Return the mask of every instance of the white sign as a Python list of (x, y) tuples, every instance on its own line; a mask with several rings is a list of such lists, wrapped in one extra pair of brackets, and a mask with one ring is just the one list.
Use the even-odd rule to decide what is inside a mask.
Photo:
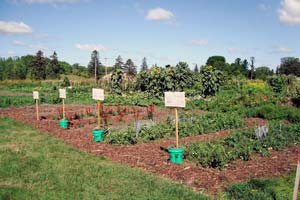
[(66, 89), (59, 89), (59, 98), (67, 99), (66, 98)]
[(92, 98), (96, 100), (100, 100), (103, 101), (104, 99), (104, 90), (103, 89), (99, 89), (93, 88), (92, 91)]
[(185, 99), (185, 92), (166, 92), (164, 93), (165, 97), (165, 106), (168, 107), (185, 107), (186, 104)]
[(33, 99), (39, 99), (39, 92), (37, 91), (33, 91)]

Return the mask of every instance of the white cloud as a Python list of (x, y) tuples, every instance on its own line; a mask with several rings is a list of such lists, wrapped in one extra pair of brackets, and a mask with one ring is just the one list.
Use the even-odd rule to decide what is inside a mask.
[(278, 11), (279, 20), (283, 23), (293, 25), (300, 24), (300, 0), (282, 0), (281, 4), (281, 8)]
[(107, 51), (108, 49), (102, 45), (100, 44), (75, 44), (75, 47), (81, 50), (90, 51), (96, 50), (99, 51)]
[(154, 9), (149, 10), (147, 16), (144, 18), (147, 20), (164, 21), (170, 20), (171, 19), (175, 17), (175, 16), (172, 12), (159, 7)]
[(32, 31), (31, 27), (26, 24), (22, 22), (6, 21), (0, 21), (0, 32), (4, 33), (13, 34), (25, 34), (32, 33)]
[(276, 49), (271, 52), (273, 53), (288, 53), (292, 52), (292, 49), (285, 47), (280, 47), (276, 48)]
[(208, 40), (204, 39), (197, 39), (193, 40), (189, 43), (196, 46), (204, 46), (208, 45), (209, 41), (208, 43)]
[(6, 52), (8, 53), (6, 54), (11, 55), (15, 55), (16, 54), (15, 51), (10, 50)]
[(23, 47), (36, 50), (47, 50), (48, 48), (48, 47), (42, 44), (29, 44), (19, 41), (13, 41), (13, 44), (17, 46)]

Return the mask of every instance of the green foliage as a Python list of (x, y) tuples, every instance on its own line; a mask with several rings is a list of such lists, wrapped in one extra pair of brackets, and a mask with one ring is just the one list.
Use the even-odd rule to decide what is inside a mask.
[(260, 67), (256, 68), (254, 74), (256, 79), (266, 80), (268, 76), (272, 76), (274, 74), (273, 71), (269, 70), (271, 69), (265, 66)]
[(253, 179), (244, 183), (236, 184), (231, 186), (226, 189), (226, 194), (228, 198), (233, 200), (237, 199), (244, 200), (256, 200), (260, 199), (264, 200), (267, 199), (274, 200), (272, 199), (281, 200), (292, 199), (292, 190), (294, 183), (295, 176), (293, 171), (290, 175), (285, 176), (276, 178), (272, 178), (260, 180)]
[(203, 95), (206, 96), (213, 96), (218, 92), (220, 87), (224, 82), (224, 76), (221, 71), (217, 70), (216, 70), (211, 66), (203, 66), (201, 70), (202, 77)]
[(286, 77), (282, 76), (271, 76), (267, 78), (267, 81), (268, 83), (271, 87), (274, 92), (278, 94), (282, 92), (286, 87), (288, 83)]
[(69, 87), (71, 85), (70, 82), (69, 78), (68, 77), (64, 77), (63, 81), (61, 85), (61, 87)]
[(226, 61), (225, 57), (221, 56), (213, 56), (209, 57), (206, 63), (207, 66), (213, 66), (216, 70), (220, 70), (223, 71), (226, 67)]
[(110, 144), (120, 144), (131, 145), (136, 144), (135, 133), (133, 129), (129, 128), (127, 130), (111, 132), (112, 133), (108, 133), (107, 137), (104, 139)]
[(39, 80), (45, 80), (46, 78), (46, 61), (43, 55), (43, 52), (42, 51), (38, 51), (33, 62), (34, 79)]
[(193, 160), (205, 167), (222, 168), (226, 167), (231, 161), (239, 159), (243, 160), (247, 160), (251, 159), (251, 154), (255, 152), (256, 153), (260, 153), (262, 155), (267, 155), (270, 149), (281, 150), (288, 146), (296, 145), (300, 143), (300, 125), (298, 124), (286, 125), (280, 122), (276, 121), (271, 123), (270, 122), (269, 131), (266, 136), (260, 139), (256, 137), (254, 130), (251, 129), (249, 130), (238, 131), (223, 139), (218, 140), (211, 142), (202, 142), (194, 143), (190, 145), (186, 148), (186, 159)]
[(121, 83), (122, 83), (123, 72), (119, 69), (115, 69), (112, 74), (111, 77), (111, 92), (116, 94), (121, 95), (122, 93)]
[(264, 119), (273, 120), (282, 120), (284, 119), (289, 121), (293, 123), (296, 122), (300, 122), (300, 111), (296, 108), (292, 106), (287, 106), (271, 104), (266, 104), (257, 107), (250, 112), (248, 116), (264, 118)]
[(281, 59), (281, 64), (278, 70), (280, 74), (284, 74), (287, 75), (291, 74), (297, 76), (299, 76), (300, 74), (300, 62), (299, 58), (291, 57), (285, 57)]

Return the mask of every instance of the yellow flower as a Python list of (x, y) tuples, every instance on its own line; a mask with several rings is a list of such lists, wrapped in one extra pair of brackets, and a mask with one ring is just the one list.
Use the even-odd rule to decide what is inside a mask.
[(210, 64), (207, 68), (208, 70), (212, 70), (213, 68)]

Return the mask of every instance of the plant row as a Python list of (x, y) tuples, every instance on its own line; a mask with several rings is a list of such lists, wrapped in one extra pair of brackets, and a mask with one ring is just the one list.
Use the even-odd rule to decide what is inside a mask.
[[(236, 114), (232, 113), (228, 114), (224, 113), (207, 113), (199, 114), (181, 113), (179, 119), (179, 136), (182, 137), (192, 136), (212, 132), (228, 129), (238, 128), (243, 126), (243, 119)], [(165, 122), (161, 122), (157, 124), (149, 126), (143, 126), (138, 132), (133, 128), (128, 128), (127, 130), (117, 131), (110, 131), (107, 138), (107, 142), (111, 144), (134, 144), (138, 142), (138, 141), (145, 142), (164, 138), (175, 137), (175, 125), (173, 117), (168, 117), (168, 120)]]
[(224, 168), (231, 162), (238, 159), (243, 160), (251, 160), (251, 153), (258, 153), (263, 156), (268, 155), (269, 151), (273, 149), (276, 150), (281, 150), (286, 147), (298, 144), (300, 143), (300, 124), (294, 124), (288, 125), (278, 121), (272, 121), (267, 129), (269, 129), (267, 133), (262, 135), (258, 135), (253, 129), (237, 131), (226, 138), (214, 141), (206, 142), (202, 142), (194, 143), (188, 146), (187, 146), (185, 155), (188, 160), (194, 161), (204, 167), (220, 168)]

